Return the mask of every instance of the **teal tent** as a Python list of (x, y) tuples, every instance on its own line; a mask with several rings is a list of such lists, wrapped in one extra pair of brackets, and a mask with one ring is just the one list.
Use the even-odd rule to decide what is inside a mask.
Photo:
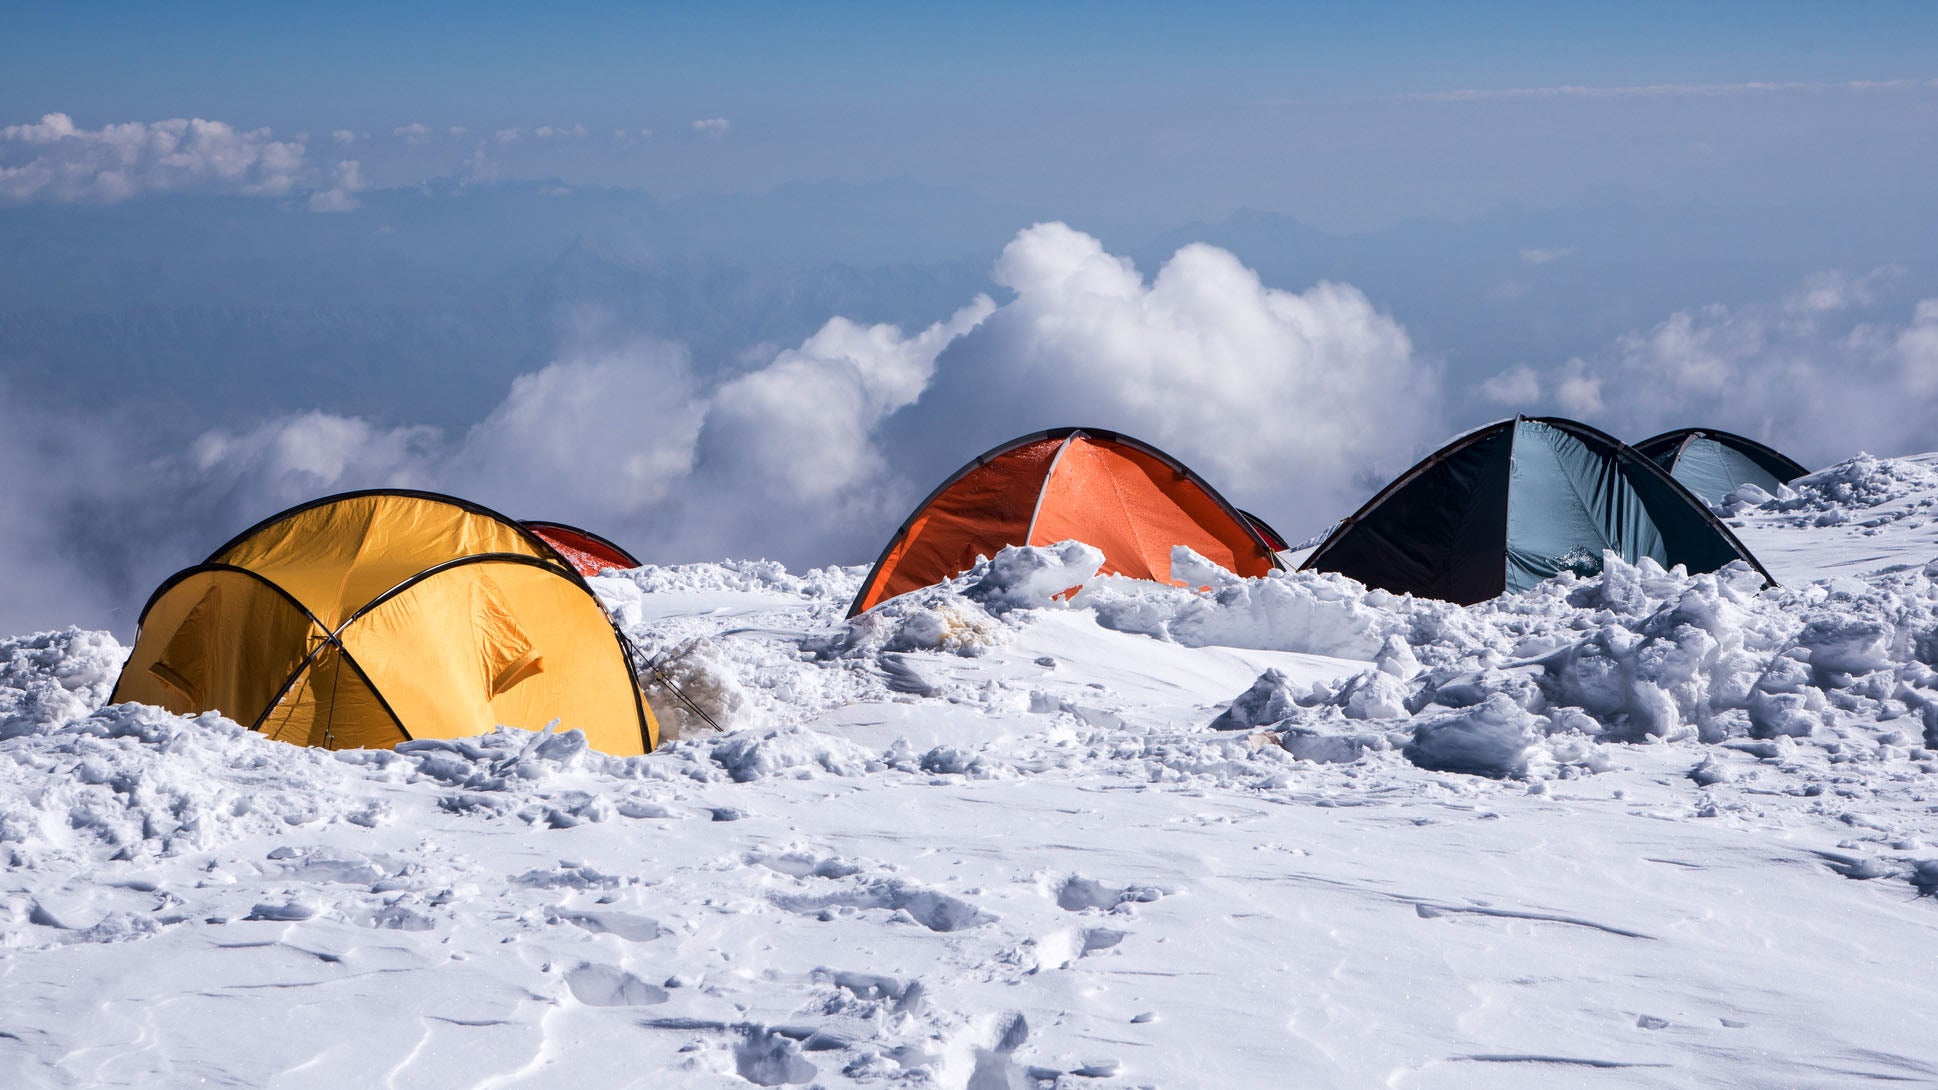
[(1744, 437), (1711, 429), (1684, 428), (1666, 432), (1636, 444), (1635, 449), (1656, 462), (1693, 493), (1711, 503), (1720, 503), (1728, 493), (1745, 484), (1753, 484), (1773, 494), (1781, 485), (1809, 473), (1805, 467), (1772, 448)]
[(1597, 429), (1566, 419), (1517, 417), (1467, 433), (1413, 467), (1332, 531), (1307, 559), (1303, 569), (1343, 573), (1369, 586), (1467, 604), (1526, 589), (1565, 570), (1585, 575), (1600, 571), (1604, 549), (1633, 562), (1647, 555), (1666, 567), (1681, 564), (1692, 572), (1710, 572), (1739, 559), (1770, 576), (1712, 513), (1656, 463)]

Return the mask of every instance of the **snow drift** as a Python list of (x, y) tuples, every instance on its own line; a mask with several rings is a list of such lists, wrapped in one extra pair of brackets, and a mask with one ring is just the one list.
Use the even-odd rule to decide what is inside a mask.
[(1541, 1085), (1607, 1071), (1623, 1085), (1732, 1086), (1938, 1080), (1923, 1016), (1938, 997), (1921, 965), (1938, 887), (1929, 813), (1938, 795), (1938, 564), (1930, 564), (1938, 483), (1926, 462), (1855, 458), (1731, 515), (1785, 586), (1733, 569), (1701, 576), (1621, 563), (1468, 609), (1389, 594), (1310, 572), (1243, 580), (1179, 553), (1172, 565), (1204, 590), (1101, 577), (1086, 545), (1006, 550), (959, 577), (844, 622), (861, 568), (795, 573), (761, 562), (640, 568), (591, 580), (624, 628), (709, 715), (653, 755), (620, 759), (593, 752), (582, 735), (516, 732), (334, 754), (272, 743), (214, 715), (188, 720), (136, 705), (102, 706), (125, 651), (109, 635), (72, 629), (0, 641), (0, 965), (7, 976), (0, 1069), (8, 1085), (309, 1084), (515, 1085), (1149, 1086), (1280, 1085), (1289, 1066), (1310, 1086)]

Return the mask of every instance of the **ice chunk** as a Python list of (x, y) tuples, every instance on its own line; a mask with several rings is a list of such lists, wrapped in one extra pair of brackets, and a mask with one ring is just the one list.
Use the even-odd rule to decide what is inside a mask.
[(1239, 730), (1272, 724), (1291, 716), (1297, 711), (1296, 694), (1287, 675), (1273, 667), (1261, 674), (1247, 691), (1239, 695), (1210, 725), (1214, 730)]
[(1527, 771), (1529, 751), (1540, 739), (1536, 718), (1502, 694), (1495, 694), (1479, 705), (1420, 724), (1404, 751), (1408, 759), (1423, 768), (1498, 777), (1518, 776)]
[(982, 570), (979, 578), (964, 591), (965, 595), (996, 614), (1019, 608), (1036, 608), (1052, 604), (1058, 595), (1082, 586), (1101, 569), (1105, 557), (1100, 550), (1080, 542), (1067, 540), (1047, 547), (1005, 546)]

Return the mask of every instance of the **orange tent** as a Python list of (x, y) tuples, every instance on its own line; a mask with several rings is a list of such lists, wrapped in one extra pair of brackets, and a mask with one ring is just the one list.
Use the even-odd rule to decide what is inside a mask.
[(561, 555), (582, 575), (595, 575), (607, 569), (627, 569), (641, 567), (641, 562), (617, 544), (588, 531), (560, 523), (527, 520), (521, 524)]
[(1249, 522), (1204, 481), (1167, 454), (1131, 438), (1103, 430), (1066, 428), (1027, 435), (989, 450), (953, 475), (923, 502), (890, 540), (848, 613), (852, 617), (893, 596), (946, 580), (1007, 545), (1047, 545), (1073, 538), (1104, 551), (1103, 573), (1171, 582), (1170, 551), (1180, 544), (1243, 576), (1260, 576), (1280, 566), (1270, 547)]

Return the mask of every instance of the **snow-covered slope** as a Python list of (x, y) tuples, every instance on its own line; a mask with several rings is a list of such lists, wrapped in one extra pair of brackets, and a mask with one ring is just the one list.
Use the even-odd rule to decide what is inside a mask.
[(1198, 591), (1098, 578), (1067, 603), (1053, 597), (1095, 568), (1086, 546), (1010, 551), (960, 579), (843, 623), (859, 568), (792, 574), (766, 562), (637, 569), (593, 581), (629, 631), (723, 734), (657, 691), (678, 742), (625, 761), (589, 752), (576, 732), (412, 743), (393, 753), (325, 753), (270, 743), (222, 719), (103, 704), (125, 651), (106, 634), (68, 630), (0, 644), (0, 1086), (410, 1086), (1462, 1087), (1938, 1085), (1938, 669), (1938, 470), (1925, 460), (1858, 459), (1730, 509), (1739, 532), (1786, 585), (1764, 590), (1746, 570), (1688, 579), (1644, 564), (1466, 609), (1390, 596), (1328, 575), (1239, 580), (1203, 565)]

